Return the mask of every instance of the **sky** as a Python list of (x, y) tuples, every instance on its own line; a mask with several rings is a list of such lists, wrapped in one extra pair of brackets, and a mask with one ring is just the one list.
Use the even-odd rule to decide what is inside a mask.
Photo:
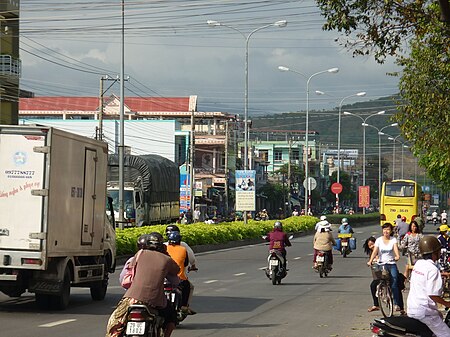
[[(338, 106), (342, 98), (363, 91), (368, 92), (365, 97), (350, 97), (344, 103), (378, 99), (398, 92), (398, 78), (386, 75), (399, 69), (389, 58), (384, 65), (377, 64), (371, 56), (355, 57), (336, 42), (342, 38), (337, 32), (322, 31), (324, 21), (314, 1), (242, 0), (201, 0), (175, 1), (124, 0), (125, 73), (128, 79), (125, 83), (125, 96), (150, 96), (173, 97), (198, 95), (198, 111), (218, 111), (242, 114), (244, 107), (245, 81), (245, 53), (248, 40), (248, 117), (285, 112), (306, 111), (306, 84), (308, 76), (330, 68), (339, 67), (337, 74), (323, 73), (310, 79), (310, 94), (309, 105), (311, 110), (331, 109)], [(33, 92), (38, 96), (98, 96), (100, 79), (104, 74), (114, 79), (120, 74), (122, 21), (121, 0), (100, 1), (96, 0), (20, 0), (20, 55), (22, 62), (21, 88)], [(120, 94), (118, 82), (106, 81), (105, 95)], [(285, 28), (271, 26), (257, 31), (248, 38), (250, 32), (280, 20), (288, 20)], [(206, 20), (216, 20), (227, 26), (210, 27)], [(277, 69), (281, 64), (297, 72), (282, 72)], [(323, 91), (325, 95), (315, 96), (315, 90)]]

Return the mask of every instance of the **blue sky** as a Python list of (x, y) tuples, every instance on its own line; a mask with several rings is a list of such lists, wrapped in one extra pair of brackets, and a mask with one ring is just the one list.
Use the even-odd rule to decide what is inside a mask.
[[(398, 78), (385, 75), (398, 69), (389, 58), (384, 65), (377, 64), (371, 56), (353, 58), (350, 52), (343, 49), (336, 41), (340, 36), (335, 32), (326, 32), (321, 29), (324, 22), (314, 1), (259, 1), (255, 0), (205, 1), (198, 0), (182, 1), (125, 1), (125, 74), (130, 77), (126, 83), (126, 96), (179, 96), (198, 95), (198, 110), (242, 113), (244, 104), (245, 36), (255, 29), (280, 20), (288, 20), (286, 28), (269, 27), (254, 33), (249, 40), (249, 117), (282, 112), (306, 110), (306, 78), (292, 72), (279, 72), (278, 65), (287, 66), (308, 76), (319, 71), (334, 67), (341, 69), (337, 74), (324, 74), (314, 77), (310, 83), (311, 92), (322, 90), (326, 95), (310, 95), (310, 109), (320, 110), (336, 107), (342, 98), (361, 91), (367, 91), (366, 97), (347, 99), (345, 103), (375, 99), (398, 92)], [(121, 1), (70, 0), (21, 0), (21, 56), (23, 68), (21, 82), (22, 89), (33, 91), (38, 95), (65, 96), (98, 96), (100, 77), (107, 74), (114, 77), (120, 73), (121, 53)], [(241, 31), (244, 36), (226, 27), (209, 27), (206, 20), (216, 20)], [(107, 93), (119, 94), (119, 86), (114, 83)]]

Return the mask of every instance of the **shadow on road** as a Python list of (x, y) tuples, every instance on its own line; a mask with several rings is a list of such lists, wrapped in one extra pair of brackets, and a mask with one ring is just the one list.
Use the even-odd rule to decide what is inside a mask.
[(205, 296), (195, 295), (194, 298), (195, 306), (195, 310), (199, 313), (206, 313), (247, 312), (252, 312), (258, 307), (270, 301), (272, 299), (250, 298), (235, 297), (213, 296)]
[(242, 329), (249, 328), (247, 329), (262, 328), (268, 328), (275, 327), (279, 324), (257, 324), (227, 323), (191, 323), (187, 325), (180, 325), (176, 330), (210, 330), (233, 329)]

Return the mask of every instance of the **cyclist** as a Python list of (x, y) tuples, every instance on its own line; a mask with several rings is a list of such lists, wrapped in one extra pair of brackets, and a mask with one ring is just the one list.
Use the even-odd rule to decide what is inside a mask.
[(446, 337), (450, 336), (450, 328), (443, 320), (442, 315), (438, 309), (438, 303), (450, 309), (450, 302), (446, 301), (442, 298), (442, 276), (436, 264), (440, 256), (441, 243), (433, 236), (424, 236), (419, 243), (419, 248), (423, 258), (417, 261), (412, 272), (410, 283), (410, 290), (407, 301), (408, 316), (417, 319), (426, 324), (436, 337)]
[(391, 283), (395, 307), (395, 311), (400, 311), (401, 314), (404, 314), (404, 306), (402, 294), (399, 285), (399, 272), (396, 263), (400, 258), (399, 250), (396, 238), (392, 236), (393, 226), (391, 223), (387, 222), (382, 225), (382, 236), (376, 239), (373, 251), (367, 264), (370, 268), (374, 259), (378, 256), (378, 263), (385, 265), (391, 276)]

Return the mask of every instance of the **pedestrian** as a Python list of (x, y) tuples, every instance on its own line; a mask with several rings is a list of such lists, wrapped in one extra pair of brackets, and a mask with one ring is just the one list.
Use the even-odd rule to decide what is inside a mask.
[[(372, 267), (372, 273), (373, 279), (370, 285), (370, 288), (373, 302), (373, 306), (372, 306), (368, 309), (368, 313), (369, 312), (375, 311), (380, 309), (378, 297), (376, 295), (376, 290), (379, 283), (379, 280), (375, 273), (374, 269)], [(375, 244), (376, 238), (372, 236), (365, 240), (363, 247), (364, 252), (370, 257), (373, 251)], [(372, 263), (376, 263), (378, 259), (376, 257)]]
[(404, 274), (407, 281), (409, 278), (410, 271), (413, 267), (419, 257), (420, 257), (419, 242), (423, 235), (417, 222), (413, 220), (409, 226), (409, 230), (404, 237), (401, 242), (400, 247), (406, 250), (407, 258), (407, 263), (405, 267), (405, 271)]

